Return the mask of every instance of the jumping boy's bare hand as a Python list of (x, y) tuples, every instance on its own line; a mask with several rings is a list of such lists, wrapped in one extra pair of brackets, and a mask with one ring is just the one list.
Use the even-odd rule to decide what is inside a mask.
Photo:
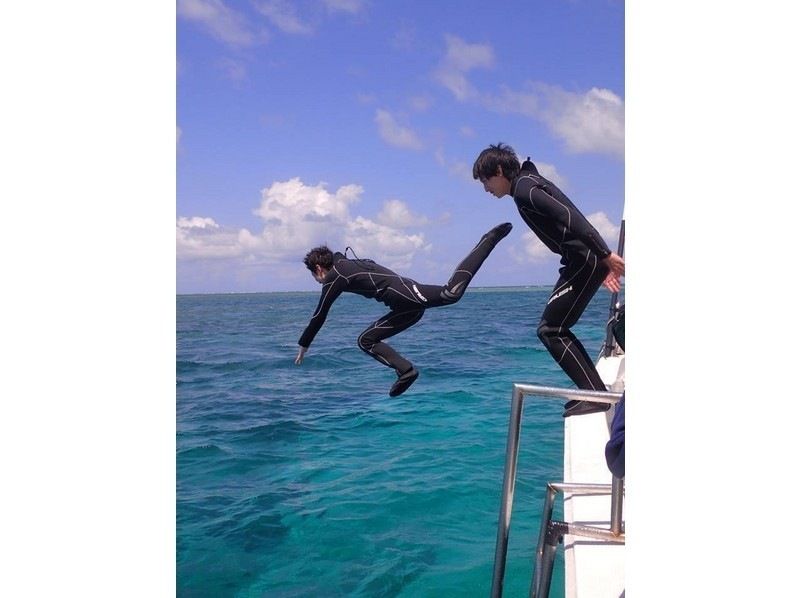
[(625, 261), (617, 254), (613, 252), (601, 261), (609, 268), (609, 272), (603, 283), (606, 288), (613, 292), (617, 292), (621, 289), (620, 280), (619, 282), (620, 277), (625, 275)]
[(303, 361), (307, 348), (305, 347), (300, 346), (296, 357), (294, 363), (297, 365), (301, 365)]
[(612, 292), (618, 292), (621, 288), (620, 282), (618, 277), (613, 273), (609, 273), (605, 279), (602, 284), (609, 290)]

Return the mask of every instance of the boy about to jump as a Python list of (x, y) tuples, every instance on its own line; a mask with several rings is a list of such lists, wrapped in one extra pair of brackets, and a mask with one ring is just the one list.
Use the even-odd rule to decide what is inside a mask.
[[(521, 165), (513, 149), (502, 143), (490, 146), (480, 153), (473, 166), (473, 178), (480, 181), (486, 191), (498, 198), (508, 195), (512, 197), (522, 218), (529, 227), (550, 250), (562, 257), (559, 276), (543, 312), (536, 334), (562, 369), (580, 389), (607, 390), (586, 350), (570, 329), (578, 320), (601, 284), (614, 293), (620, 290), (620, 277), (625, 274), (624, 260), (609, 249), (599, 233), (564, 193), (553, 183), (539, 174), (534, 164), (528, 160)], [(586, 401), (568, 401), (565, 406), (564, 417), (607, 410), (611, 405)]]
[(303, 261), (317, 282), (323, 285), (318, 305), (298, 342), (299, 349), (294, 363), (301, 365), (308, 348), (323, 324), (333, 303), (342, 292), (354, 293), (382, 302), (390, 308), (389, 312), (370, 325), (358, 338), (358, 347), (384, 365), (394, 369), (397, 377), (388, 394), (393, 397), (404, 393), (418, 377), (420, 371), (384, 341), (417, 323), (428, 308), (450, 305), (460, 300), (470, 282), (493, 249), (512, 230), (512, 223), (503, 223), (485, 233), (478, 243), (456, 268), (446, 285), (431, 285), (418, 283), (368, 259), (349, 259), (340, 252), (333, 252), (326, 246), (315, 247), (305, 257)]

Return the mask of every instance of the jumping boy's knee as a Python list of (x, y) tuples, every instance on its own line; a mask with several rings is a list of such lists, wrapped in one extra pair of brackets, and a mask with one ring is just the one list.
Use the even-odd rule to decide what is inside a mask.
[(450, 304), (458, 302), (463, 296), (467, 287), (469, 281), (468, 279), (457, 282), (449, 288), (445, 287), (440, 293), (440, 297), (444, 304)]
[(559, 335), (560, 328), (555, 326), (550, 325), (545, 322), (542, 322), (537, 329), (537, 335), (540, 340), (546, 345), (555, 337)]
[(360, 349), (365, 352), (370, 353), (375, 343), (375, 341), (364, 335), (361, 335), (357, 340), (357, 344)]
[(440, 293), (440, 297), (443, 305), (448, 305), (456, 303), (461, 299), (461, 295), (452, 295), (449, 291), (445, 290)]

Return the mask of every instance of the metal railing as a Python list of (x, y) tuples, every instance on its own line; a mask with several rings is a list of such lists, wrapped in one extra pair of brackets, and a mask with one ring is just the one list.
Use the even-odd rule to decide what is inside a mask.
[[(611, 484), (561, 483), (548, 483), (533, 574), (529, 595), (533, 598), (549, 597), (550, 584), (557, 546), (566, 534), (577, 536), (587, 537), (615, 543), (624, 543), (625, 539), (622, 527), (622, 497), (624, 490), (623, 479), (614, 477)], [(612, 498), (611, 515), (611, 524), (609, 529), (551, 520), (557, 491), (572, 493), (574, 495), (605, 495), (610, 493)]]
[[(535, 570), (531, 586), (531, 596), (544, 595), (541, 590), (548, 589), (557, 542), (565, 533), (587, 536), (617, 542), (624, 542), (622, 531), (622, 480), (615, 478), (608, 484), (549, 483), (547, 490), (544, 513), (537, 550)], [(514, 494), (524, 398), (528, 396), (566, 400), (574, 399), (611, 404), (617, 404), (623, 393), (590, 390), (568, 389), (514, 383), (512, 394), (502, 496), (499, 516), (491, 594), (492, 598), (500, 598), (502, 594), (508, 545), (508, 539)], [(551, 521), (556, 492), (560, 491), (590, 494), (612, 493), (611, 530), (588, 526)]]
[[(618, 292), (613, 292), (610, 301), (608, 319), (606, 327), (606, 337), (600, 354), (607, 356), (611, 355), (616, 344), (613, 335), (613, 324), (620, 306), (618, 302)], [(621, 220), (617, 254), (624, 257), (625, 235), (625, 219)]]

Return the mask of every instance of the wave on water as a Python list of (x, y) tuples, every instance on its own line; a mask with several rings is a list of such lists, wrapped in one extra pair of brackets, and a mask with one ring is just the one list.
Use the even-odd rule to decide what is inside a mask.
[[(535, 337), (535, 322), (550, 292), (548, 288), (469, 291), (458, 304), (428, 311), (419, 324), (388, 341), (420, 369), (420, 377), (401, 397), (388, 397), (395, 373), (356, 348), (357, 335), (383, 312), (382, 306), (352, 295), (339, 299), (300, 367), (294, 364), (297, 340), (317, 302), (315, 293), (196, 296), (177, 297), (176, 422), (177, 596), (486, 596), (490, 589), (512, 383), (519, 382), (567, 387), (573, 386)], [(557, 402), (535, 402), (526, 406), (520, 443), (519, 473), (506, 578), (507, 595), (527, 593), (545, 483), (561, 477), (563, 421)], [(575, 330), (592, 356), (603, 342), (608, 295), (598, 293)], [(563, 580), (556, 573), (552, 592), (563, 593)]]

